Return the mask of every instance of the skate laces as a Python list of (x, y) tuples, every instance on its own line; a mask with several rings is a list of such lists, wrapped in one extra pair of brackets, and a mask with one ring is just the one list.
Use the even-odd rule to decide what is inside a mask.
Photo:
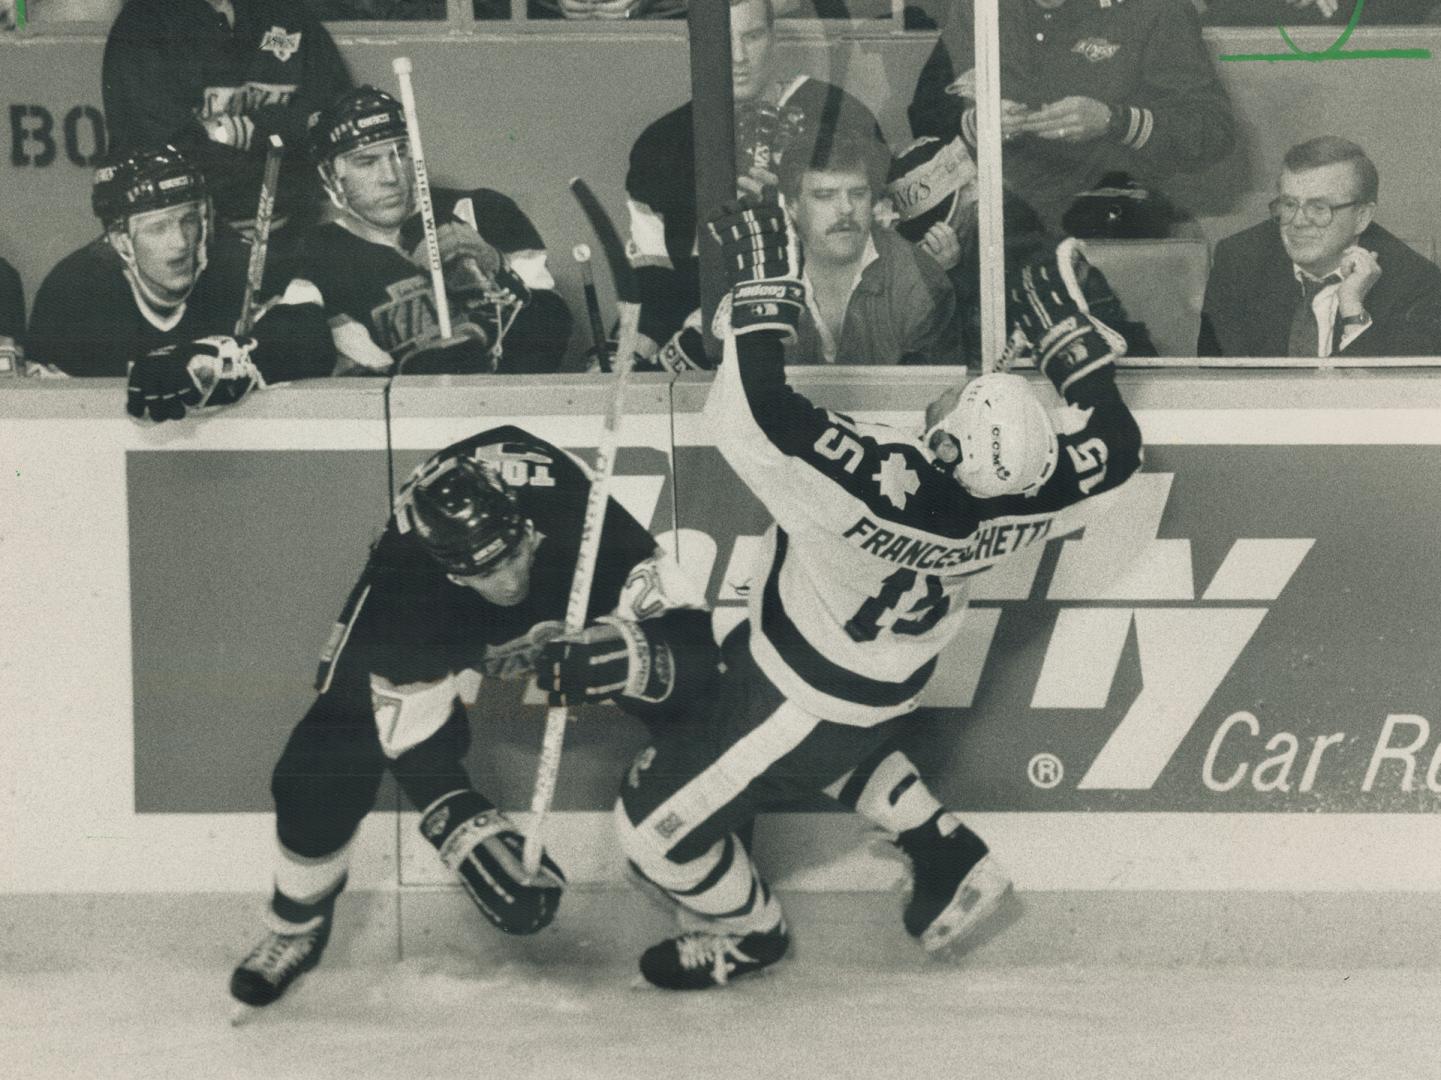
[(725, 983), (733, 968), (727, 965), (727, 960), (755, 962), (738, 949), (739, 936), (707, 933), (691, 933), (679, 937), (676, 942), (679, 963), (683, 969), (692, 970), (709, 966), (717, 983)]
[(317, 918), (296, 933), (285, 933), (272, 929), (262, 941), (253, 948), (243, 963), (243, 967), (259, 972), (273, 983), (305, 960), (312, 950), (317, 932), (324, 921)]

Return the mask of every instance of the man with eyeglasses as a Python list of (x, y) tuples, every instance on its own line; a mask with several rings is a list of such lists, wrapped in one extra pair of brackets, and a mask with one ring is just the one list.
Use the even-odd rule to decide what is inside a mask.
[(1441, 351), (1441, 270), (1374, 221), (1379, 195), (1378, 170), (1358, 144), (1333, 136), (1322, 136), (1297, 145), (1286, 153), (1269, 220), (1222, 240), (1216, 248), (1206, 294), (1198, 353), (1204, 356), (1310, 357), (1431, 355)]

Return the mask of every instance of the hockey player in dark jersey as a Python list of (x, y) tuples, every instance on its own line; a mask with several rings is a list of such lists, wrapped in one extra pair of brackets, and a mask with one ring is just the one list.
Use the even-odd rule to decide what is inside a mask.
[[(880, 752), (914, 708), (943, 648), (959, 630), (970, 581), (1008, 556), (1081, 524), (1076, 504), (1120, 486), (1140, 464), (1140, 433), (1113, 379), (1121, 338), (1089, 314), (1078, 279), (1086, 267), (1076, 241), (1066, 241), (1048, 261), (1026, 265), (1011, 289), (1017, 325), (1034, 349), (1040, 367), (1080, 421), (1079, 429), (1061, 434), (1021, 376), (1003, 372), (979, 376), (932, 404), (923, 437), (816, 408), (785, 384), (782, 351), (805, 307), (798, 248), (780, 206), (739, 206), (714, 223), (734, 275), (724, 359), (705, 408), (726, 460), (776, 518), (754, 576), (749, 616), (722, 644), (727, 671), (713, 700), (719, 739), (699, 743), (663, 733), (622, 791), (617, 817), (623, 849), (636, 867), (703, 926), (649, 948), (639, 963), (645, 979), (668, 989), (703, 989), (761, 970), (783, 957), (789, 934), (778, 904), (735, 835), (762, 802), (779, 795), (823, 790), (846, 799), (853, 765)], [(897, 837), (912, 862), (950, 870), (952, 890), (920, 935), (927, 948), (950, 950), (966, 942), (1009, 892), (1010, 880), (977, 836), (939, 809)], [(905, 921), (914, 934), (919, 915), (914, 901)]]
[(208, 178), (220, 222), (243, 227), (254, 218), (270, 134), (280, 135), (286, 149), (276, 203), (272, 249), (285, 249), (287, 237), (310, 219), (323, 200), (304, 152), (308, 116), (352, 85), (345, 63), (324, 26), (301, 4), (286, 0), (128, 0), (115, 18), (107, 39), (101, 71), (105, 114), (114, 149), (126, 151), (172, 143), (190, 155)]
[(487, 678), (536, 677), (560, 704), (609, 699), (648, 722), (661, 724), (691, 701), (706, 696), (718, 662), (703, 599), (644, 529), (613, 500), (606, 510), (586, 629), (574, 638), (561, 634), (589, 488), (587, 474), (565, 452), (512, 426), (488, 430), (438, 452), (419, 467), (399, 493), (394, 512), (353, 590), (322, 661), (316, 700), (292, 733), (273, 774), (278, 850), (267, 934), (232, 974), (231, 991), (241, 1002), (260, 1006), (276, 1000), (299, 974), (317, 964), (329, 936), (335, 900), (346, 880), (348, 844), (374, 800), (387, 768), (422, 814), (420, 829), (461, 881), (486, 918), (508, 934), (534, 934), (553, 920), (565, 878), (548, 855), (536, 880), (525, 880), (520, 862), (522, 839), (503, 813), (475, 789), (461, 762), (470, 741), (465, 709)]
[(170, 146), (159, 150), (134, 152), (96, 171), (91, 206), (105, 228), (103, 236), (67, 256), (49, 272), (37, 293), (27, 335), (28, 359), (76, 376), (130, 376), (127, 408), (136, 418), (148, 413), (154, 420), (179, 419), (193, 406), (230, 404), (266, 383), (332, 374), (335, 354), (315, 288), (271, 265), (259, 293), (264, 298), (247, 338), (233, 337), (247, 288), (248, 245), (230, 229), (213, 227), (207, 181), (186, 155)]
[(315, 118), (311, 130), (312, 155), (335, 211), (333, 219), (311, 229), (302, 241), (302, 268), (322, 293), (344, 370), (354, 373), (535, 373), (556, 371), (571, 335), (571, 315), (554, 288), (543, 241), (528, 218), (511, 199), (486, 187), (467, 191), (431, 188), (452, 322), (452, 340), (441, 341), (401, 103), (382, 91), (366, 86), (340, 96)]

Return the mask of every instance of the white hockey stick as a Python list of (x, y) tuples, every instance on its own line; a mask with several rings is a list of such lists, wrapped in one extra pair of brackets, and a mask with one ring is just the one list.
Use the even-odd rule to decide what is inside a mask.
[[(583, 521), (581, 542), (564, 621), (566, 634), (578, 634), (585, 625), (618, 442), (618, 434), (628, 379), (637, 342), (640, 305), (634, 301), (633, 282), (624, 269), (613, 269), (619, 295), (630, 298), (619, 300), (619, 340), (615, 360), (616, 375), (606, 413)], [(569, 710), (566, 706), (551, 706), (548, 711), (523, 851), (523, 869), (529, 878), (540, 868), (546, 822), (554, 797)], [(603, 246), (618, 244), (613, 225), (583, 182), (573, 180), (571, 185)], [(620, 263), (612, 263), (613, 268), (623, 266), (623, 248), (619, 253)]]
[(416, 181), (416, 198), (421, 213), (438, 325), (442, 340), (447, 342), (452, 336), (452, 330), (427, 167), (421, 140), (415, 97), (411, 80), (412, 64), (409, 57), (396, 57), (392, 62), (392, 68), (398, 79)]

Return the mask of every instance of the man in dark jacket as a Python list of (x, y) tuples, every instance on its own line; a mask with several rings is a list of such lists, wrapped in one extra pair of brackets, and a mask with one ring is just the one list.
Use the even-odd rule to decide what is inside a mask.
[[(1108, 173), (1126, 173), (1145, 183), (1174, 173), (1199, 171), (1227, 156), (1235, 138), (1230, 102), (1208, 55), (1193, 6), (1174, 0), (1019, 0), (1003, 5), (1000, 32), (1002, 134), (1007, 144), (1004, 163), (1006, 185), (1033, 206), (1048, 227), (1056, 228), (1077, 194), (1093, 189)], [(976, 129), (972, 0), (953, 0), (940, 40), (922, 70), (908, 115), (914, 134), (949, 141), (959, 133), (974, 148)]]
[(114, 150), (152, 148), (169, 143), (184, 151), (204, 170), (220, 221), (241, 227), (254, 218), (269, 136), (277, 133), (287, 147), (278, 193), (272, 248), (283, 247), (296, 230), (284, 228), (291, 218), (319, 204), (319, 190), (305, 156), (307, 117), (352, 84), (346, 67), (326, 29), (301, 4), (286, 0), (129, 0), (109, 31), (102, 66), (103, 101)]
[(1379, 195), (1378, 172), (1361, 147), (1344, 139), (1326, 136), (1300, 144), (1286, 153), (1270, 220), (1227, 238), (1217, 245), (1206, 293), (1198, 352), (1202, 355), (1326, 357), (1435, 355), (1441, 348), (1441, 270), (1373, 220)]

